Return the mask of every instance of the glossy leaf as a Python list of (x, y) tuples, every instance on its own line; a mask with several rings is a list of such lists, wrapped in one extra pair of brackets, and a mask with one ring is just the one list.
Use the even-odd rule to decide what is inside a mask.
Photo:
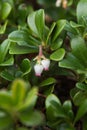
[(55, 79), (50, 77), (51, 78), (47, 78), (47, 79), (42, 81), (39, 85), (41, 87), (49, 85), (56, 83), (56, 80)]
[(1, 64), (4, 60), (8, 51), (10, 44), (9, 40), (7, 40), (3, 41), (3, 42), (0, 46), (0, 62)]
[(87, 92), (78, 91), (74, 96), (73, 99), (74, 104), (77, 106), (78, 106), (83, 103), (83, 102), (87, 97)]
[(80, 73), (82, 72), (80, 71), (78, 70), (82, 70), (83, 71), (82, 74), (83, 73), (85, 68), (84, 69), (84, 65), (82, 65), (78, 59), (73, 55), (70, 53), (69, 52), (66, 56), (66, 58), (59, 62), (59, 66), (61, 67), (68, 68), (74, 70), (75, 70), (79, 73)]
[(8, 66), (13, 65), (14, 61), (14, 59), (12, 55), (10, 56), (12, 57), (8, 57), (10, 58), (0, 64), (0, 66)]
[(5, 21), (4, 25), (0, 25), (0, 34), (4, 34), (8, 23), (8, 21)]
[(54, 33), (53, 40), (54, 41), (55, 41), (64, 28), (66, 24), (66, 20), (60, 20), (58, 21), (57, 21)]
[[(79, 59), (80, 63), (84, 65), (86, 68), (87, 64), (87, 59), (86, 61), (87, 57), (87, 47), (85, 43), (84, 39), (80, 38), (82, 37), (77, 37), (73, 39), (72, 38), (71, 44), (72, 52), (74, 55), (75, 56)], [(80, 53), (79, 54), (79, 52), (80, 52)]]
[(40, 38), (43, 39), (43, 36), (45, 23), (44, 19), (45, 21), (44, 10), (42, 9), (38, 10), (40, 11), (36, 11), (35, 20), (36, 27), (38, 31)]
[(83, 17), (87, 17), (87, 0), (80, 0), (77, 6), (77, 16), (78, 22), (83, 24)]
[(65, 50), (62, 48), (61, 48), (57, 50), (50, 55), (50, 59), (55, 61), (59, 61), (62, 60), (65, 54)]
[(31, 12), (33, 13), (29, 14), (28, 19), (27, 18), (29, 28), (31, 29), (33, 33), (35, 33), (39, 38), (39, 34), (35, 23), (35, 18), (36, 12)]
[(1, 18), (4, 20), (7, 18), (10, 13), (12, 8), (10, 4), (7, 2), (3, 2), (2, 7), (1, 14)]
[(5, 70), (1, 72), (0, 75), (0, 76), (6, 80), (11, 81), (15, 80), (14, 79), (14, 77), (9, 71)]
[(9, 53), (12, 54), (22, 54), (33, 53), (38, 52), (38, 48), (34, 47), (30, 48), (31, 47), (21, 46), (17, 45), (19, 44), (13, 43), (12, 43), (9, 49)]
[(51, 26), (48, 32), (46, 43), (48, 43), (48, 41), (50, 37), (50, 36), (52, 33), (56, 25), (55, 21)]
[(65, 113), (61, 105), (61, 102), (60, 101), (55, 95), (51, 94), (47, 97), (45, 104), (46, 106), (46, 111), (47, 117), (50, 121), (54, 121), (55, 119), (59, 117), (63, 118), (66, 117)]
[(31, 67), (29, 59), (28, 60), (27, 58), (23, 60), (21, 64), (21, 69), (23, 73), (22, 76), (26, 75), (27, 74), (31, 71)]
[(60, 48), (63, 42), (63, 40), (61, 39), (56, 39), (58, 40), (54, 40), (56, 41), (51, 44), (51, 48), (52, 50), (56, 50)]
[(87, 85), (83, 83), (78, 82), (77, 84), (76, 82), (76, 87), (80, 89), (80, 90), (84, 90), (87, 91)]

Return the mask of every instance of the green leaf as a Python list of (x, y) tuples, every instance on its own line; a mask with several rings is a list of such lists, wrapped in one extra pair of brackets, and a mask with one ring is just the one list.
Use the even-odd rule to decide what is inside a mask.
[(58, 104), (61, 105), (61, 103), (59, 99), (53, 94), (50, 94), (47, 98), (45, 104), (46, 104), (46, 108), (47, 108), (51, 105), (52, 101), (53, 101)]
[(56, 24), (55, 30), (54, 31), (54, 35), (52, 41), (55, 41), (64, 28), (66, 24), (66, 20), (65, 20), (61, 19), (63, 20), (58, 20)]
[(22, 46), (24, 46), (31, 47), (35, 45), (35, 43), (33, 44), (30, 40), (29, 33), (27, 31), (19, 30), (18, 31), (14, 31), (11, 33), (10, 33), (8, 37), (10, 41), (15, 42)]
[(70, 119), (71, 120), (73, 120), (74, 115), (72, 109), (72, 104), (70, 100), (66, 100), (63, 104), (63, 108), (65, 112)]
[(35, 33), (39, 38), (39, 34), (36, 26), (35, 19), (36, 12), (32, 12), (31, 15), (30, 13), (27, 20), (29, 28), (31, 29), (33, 33)]
[(36, 27), (38, 31), (40, 38), (43, 39), (44, 28), (45, 24), (45, 22), (44, 18), (45, 20), (44, 11), (45, 10), (41, 9), (37, 11), (36, 12), (35, 17), (35, 21)]
[(28, 128), (24, 127), (21, 127), (17, 128), (17, 130), (28, 130)]
[(81, 90), (87, 91), (87, 84), (82, 83), (78, 82), (77, 84), (76, 82), (76, 87), (80, 89)]
[(47, 37), (46, 43), (48, 43), (49, 38), (52, 33), (54, 28), (56, 25), (55, 21), (51, 26), (49, 31)]
[(70, 100), (68, 100), (64, 102), (63, 105), (64, 110), (67, 112), (72, 109), (72, 104)]
[(87, 113), (87, 99), (85, 100), (83, 100), (83, 102), (80, 106), (77, 112), (76, 117), (74, 123), (76, 122), (81, 118)]
[(55, 96), (56, 95), (50, 94), (47, 98), (45, 103), (46, 107), (47, 118), (51, 121), (53, 121), (57, 118), (59, 117), (64, 118), (66, 116), (61, 105), (61, 104), (60, 100)]
[(56, 40), (51, 44), (51, 48), (52, 50), (56, 50), (60, 48), (63, 42), (63, 40), (62, 39), (58, 39)]
[(22, 76), (26, 75), (27, 74), (31, 71), (31, 67), (29, 59), (27, 59), (27, 58), (23, 60), (20, 67), (21, 67), (22, 72), (23, 72)]
[(56, 83), (56, 80), (55, 79), (50, 77), (51, 78), (47, 78), (47, 79), (42, 81), (39, 85), (41, 87), (50, 85)]
[(6, 2), (3, 2), (2, 7), (1, 14), (1, 18), (4, 20), (7, 18), (10, 13), (12, 8), (10, 4)]
[(83, 103), (84, 100), (87, 99), (87, 92), (78, 91), (74, 96), (73, 99), (74, 104), (77, 106), (78, 106)]
[(65, 54), (65, 50), (62, 48), (61, 48), (57, 50), (50, 55), (50, 59), (55, 61), (59, 61), (62, 60)]
[(28, 25), (30, 29), (31, 29), (34, 34), (42, 40), (43, 38), (44, 29), (45, 25), (44, 16), (44, 11), (45, 10), (41, 9), (37, 11), (30, 14), (29, 13), (28, 20)]
[(87, 65), (87, 59), (86, 61), (87, 57), (87, 47), (83, 38), (79, 37), (75, 37), (77, 38), (72, 39), (71, 44), (72, 52), (74, 55), (75, 56), (79, 59), (80, 63), (86, 67)]
[(8, 126), (10, 126), (12, 124), (12, 120), (9, 114), (5, 113), (4, 111), (0, 111), (0, 129), (4, 129), (5, 128), (9, 129)]
[(5, 70), (1, 72), (0, 75), (0, 76), (6, 80), (11, 81), (13, 81), (14, 80), (14, 76), (10, 73), (8, 72), (10, 71)]
[(14, 59), (12, 55), (9, 57), (10, 58), (0, 64), (0, 66), (8, 66), (13, 65), (14, 61)]
[(5, 91), (1, 91), (0, 94), (0, 108), (4, 108), (5, 110), (9, 110), (12, 106), (13, 102), (12, 104), (11, 94)]
[(83, 17), (87, 17), (87, 0), (80, 0), (77, 6), (77, 18), (79, 23), (83, 24)]
[(10, 44), (9, 40), (5, 40), (0, 46), (0, 62), (1, 64), (4, 60), (8, 51)]
[(37, 97), (38, 91), (39, 90), (35, 87), (31, 89), (28, 93), (25, 99), (24, 105), (23, 103), (22, 106), (20, 106), (19, 110), (22, 110), (28, 108), (28, 107), (33, 108), (35, 106), (36, 102), (38, 95)]
[(12, 95), (13, 103), (17, 105), (20, 105), (23, 101), (25, 97), (27, 88), (27, 85), (23, 80), (17, 79), (13, 82), (12, 87)]
[(84, 28), (84, 25), (75, 23), (76, 22), (70, 21), (70, 23), (71, 27), (75, 28), (79, 28), (80, 27)]
[(9, 52), (11, 54), (22, 54), (33, 53), (38, 52), (38, 48), (34, 47), (30, 48), (31, 47), (21, 46), (17, 45), (19, 44), (13, 43), (10, 45)]
[(24, 125), (29, 126), (35, 126), (39, 125), (43, 123), (43, 116), (41, 112), (35, 111), (32, 111), (28, 112), (24, 112), (20, 113), (20, 117), (19, 115), (20, 120)]
[(8, 23), (7, 19), (3, 25), (0, 25), (0, 34), (4, 34)]
[(79, 73), (84, 73), (79, 71), (80, 70), (86, 71), (85, 70), (85, 68), (84, 67), (76, 57), (70, 53), (69, 52), (66, 56), (66, 58), (59, 62), (59, 66), (62, 67), (70, 69), (75, 70)]
[(67, 5), (70, 6), (72, 5), (73, 1), (74, 0), (68, 0), (68, 1)]
[(61, 123), (57, 126), (57, 130), (75, 130), (75, 128), (73, 128), (73, 127), (70, 123), (64, 122), (62, 123)]

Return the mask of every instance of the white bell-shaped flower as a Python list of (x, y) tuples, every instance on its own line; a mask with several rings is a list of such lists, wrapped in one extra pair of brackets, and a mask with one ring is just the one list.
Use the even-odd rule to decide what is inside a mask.
[(43, 69), (43, 65), (39, 64), (36, 64), (34, 67), (35, 75), (37, 76), (41, 76), (42, 73), (44, 68)]
[(44, 70), (49, 70), (50, 62), (50, 60), (49, 59), (45, 59), (41, 61), (41, 63), (43, 66)]
[(62, 1), (60, 0), (56, 0), (56, 4), (55, 2), (56, 7), (60, 7)]

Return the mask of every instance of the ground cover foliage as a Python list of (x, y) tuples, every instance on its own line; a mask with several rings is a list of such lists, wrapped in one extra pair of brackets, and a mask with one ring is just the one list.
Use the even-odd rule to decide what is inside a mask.
[(87, 130), (87, 0), (77, 0), (79, 1), (71, 0), (33, 0), (29, 1), (19, 0), (0, 0), (0, 130)]

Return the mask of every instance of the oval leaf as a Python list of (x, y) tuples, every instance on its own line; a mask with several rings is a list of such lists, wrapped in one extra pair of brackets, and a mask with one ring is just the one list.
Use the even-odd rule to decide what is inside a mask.
[(62, 48), (59, 49), (51, 54), (50, 57), (51, 60), (58, 61), (62, 60), (65, 54), (65, 50)]

